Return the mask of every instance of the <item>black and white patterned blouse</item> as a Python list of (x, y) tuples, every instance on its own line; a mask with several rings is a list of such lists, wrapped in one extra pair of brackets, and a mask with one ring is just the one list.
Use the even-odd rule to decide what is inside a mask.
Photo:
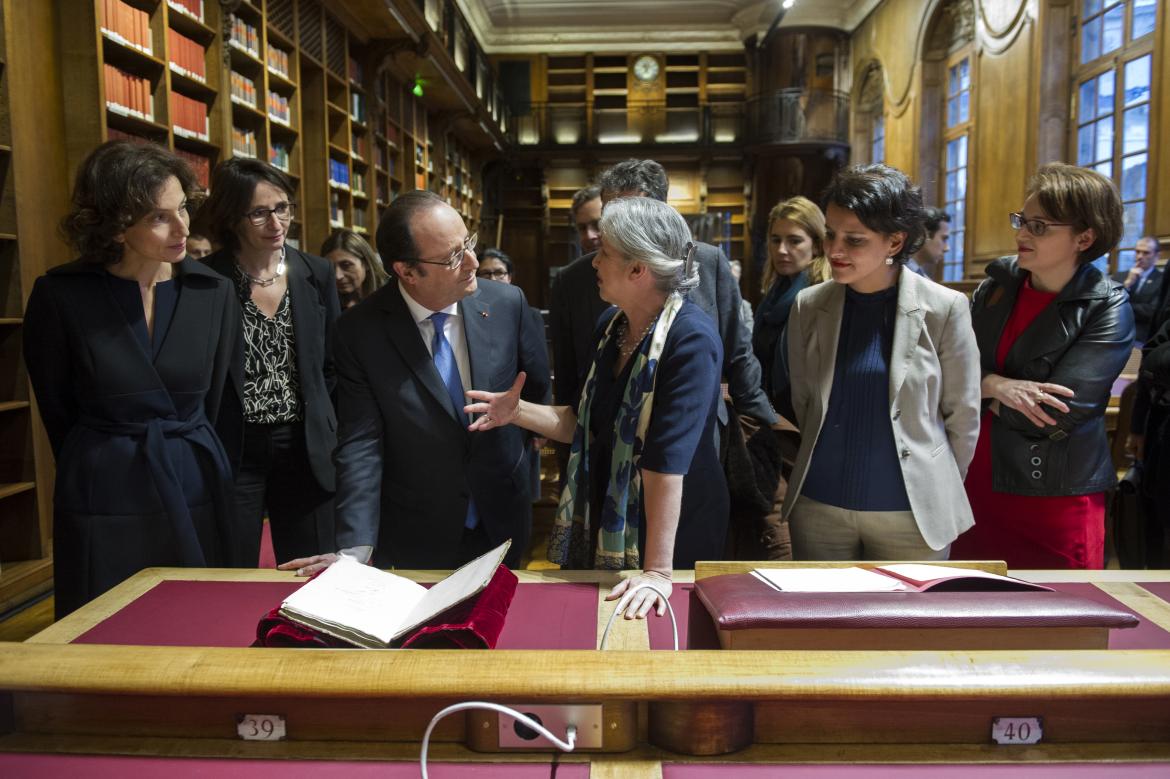
[(238, 264), (235, 270), (237, 289), (243, 309), (242, 325), (245, 345), (244, 414), (246, 422), (256, 424), (286, 423), (302, 420), (302, 413), (296, 357), (295, 336), (292, 319), (290, 298), (287, 289), (273, 318), (268, 318), (251, 299), (251, 283)]

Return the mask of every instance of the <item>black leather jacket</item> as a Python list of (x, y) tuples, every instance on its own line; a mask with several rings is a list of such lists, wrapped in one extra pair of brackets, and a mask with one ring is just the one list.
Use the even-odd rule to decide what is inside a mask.
[(1005, 406), (993, 417), (991, 432), (993, 487), (996, 491), (1039, 496), (1079, 495), (1100, 492), (1116, 486), (1116, 475), (1105, 433), (1104, 416), (1113, 384), (1128, 360), (1136, 337), (1133, 315), (1125, 290), (1091, 265), (1082, 265), (1056, 298), (1019, 336), (1007, 354), (1003, 371), (995, 370), (996, 349), (1027, 272), (1018, 268), (1016, 258), (1007, 256), (991, 263), (972, 300), (972, 318), (984, 374), (995, 373), (1011, 378), (1060, 384), (1074, 391), (1074, 397), (1066, 399), (1068, 414), (1045, 408), (1057, 424), (1039, 429), (1020, 413)]

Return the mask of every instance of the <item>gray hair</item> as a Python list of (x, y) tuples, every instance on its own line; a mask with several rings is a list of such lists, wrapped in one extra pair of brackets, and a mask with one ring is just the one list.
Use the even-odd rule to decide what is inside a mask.
[(693, 289), (699, 285), (698, 271), (692, 256), (695, 245), (688, 227), (682, 216), (672, 207), (663, 202), (647, 197), (627, 197), (611, 201), (605, 206), (599, 224), (600, 236), (628, 262), (639, 262), (647, 266), (654, 278), (658, 289), (666, 293)]

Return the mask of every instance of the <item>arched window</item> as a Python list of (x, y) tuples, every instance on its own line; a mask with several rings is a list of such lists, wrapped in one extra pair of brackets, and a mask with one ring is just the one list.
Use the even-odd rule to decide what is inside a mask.
[(1126, 271), (1133, 265), (1135, 243), (1145, 233), (1150, 128), (1150, 101), (1157, 0), (1081, 0), (1078, 24), (1077, 66), (1074, 73), (1076, 83), (1075, 132), (1074, 146), (1076, 163), (1096, 170), (1113, 179), (1118, 185), (1125, 208), (1125, 230), (1116, 255), (1102, 257), (1095, 262), (1102, 270)]
[(884, 162), (885, 158), (884, 74), (881, 65), (872, 61), (862, 72), (856, 92), (854, 104), (856, 108), (854, 115), (853, 150), (854, 162)]
[(924, 46), (921, 135), (920, 177), (926, 204), (945, 208), (950, 218), (950, 237), (946, 254), (935, 278), (942, 281), (959, 281), (965, 277), (968, 245), (967, 219), (969, 183), (968, 171), (972, 169), (972, 138), (975, 124), (974, 81), (974, 5), (972, 0), (946, 0), (940, 3), (929, 28)]

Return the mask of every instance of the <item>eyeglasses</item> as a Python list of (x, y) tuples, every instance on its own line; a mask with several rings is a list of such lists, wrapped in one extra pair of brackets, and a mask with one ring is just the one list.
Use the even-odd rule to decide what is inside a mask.
[(496, 269), (494, 270), (486, 270), (477, 272), (477, 276), (481, 278), (498, 279), (506, 278), (510, 273), (504, 269)]
[(474, 251), (477, 244), (478, 237), (478, 233), (472, 233), (466, 238), (461, 246), (453, 251), (445, 260), (429, 260), (418, 258), (407, 259), (402, 261), (411, 262), (416, 262), (444, 266), (450, 270), (456, 270), (461, 266), (466, 252)]
[(1021, 212), (1009, 213), (1011, 227), (1016, 230), (1026, 228), (1030, 234), (1036, 237), (1044, 236), (1049, 227), (1058, 226), (1072, 226), (1068, 223), (1062, 223), (1050, 222), (1039, 219), (1027, 219)]
[(292, 202), (282, 202), (271, 208), (258, 208), (244, 215), (255, 226), (262, 226), (266, 224), (274, 214), (280, 222), (288, 222), (293, 218), (295, 210), (296, 204)]

